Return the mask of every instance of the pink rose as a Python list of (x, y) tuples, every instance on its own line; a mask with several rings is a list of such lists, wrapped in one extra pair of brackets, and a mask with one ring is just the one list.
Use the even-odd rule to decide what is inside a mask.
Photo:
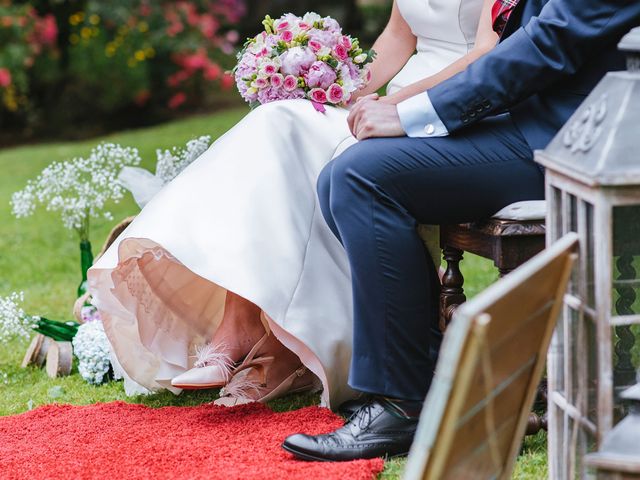
[(309, 47), (315, 52), (317, 52), (322, 48), (322, 44), (320, 42), (311, 40), (311, 41), (308, 42)]
[(328, 99), (331, 103), (336, 104), (340, 103), (344, 98), (344, 93), (342, 87), (336, 83), (333, 83), (329, 88), (327, 92), (328, 96)]
[(254, 86), (257, 88), (263, 88), (267, 86), (269, 84), (268, 83), (267, 79), (259, 77), (254, 80), (253, 85)]
[(352, 46), (352, 43), (350, 38), (346, 36), (343, 36), (341, 40), (341, 44), (348, 50), (350, 50)]
[(316, 61), (311, 66), (305, 77), (305, 81), (310, 88), (318, 87), (319, 88), (325, 89), (331, 85), (337, 78), (334, 69), (322, 61)]
[(343, 44), (339, 44), (334, 47), (333, 52), (336, 57), (337, 58), (342, 61), (346, 60), (348, 57), (348, 51)]
[(285, 42), (291, 42), (293, 38), (293, 32), (292, 32), (288, 30), (284, 30), (280, 35), (280, 39)]
[(327, 96), (326, 92), (322, 89), (318, 88), (313, 88), (309, 93), (311, 100), (318, 103), (323, 104), (327, 102)]
[(296, 89), (298, 84), (298, 80), (295, 76), (291, 75), (289, 75), (284, 78), (283, 86), (286, 91), (292, 91)]
[(276, 74), (271, 77), (270, 81), (272, 86), (276, 88), (278, 88), (282, 86), (284, 82), (284, 76), (280, 74)]
[(5, 88), (9, 86), (11, 84), (12, 80), (11, 74), (9, 70), (5, 68), (0, 68), (0, 87)]
[(288, 28), (289, 27), (289, 23), (286, 21), (282, 21), (284, 22), (280, 22), (276, 27), (277, 32), (278, 31), (282, 31)]
[(276, 69), (275, 65), (268, 63), (270, 64), (266, 64), (263, 68), (263, 71), (265, 74), (270, 76), (276, 73), (277, 71), (277, 67)]
[(300, 22), (298, 26), (301, 30), (307, 30), (311, 28), (311, 24), (310, 26), (309, 24), (304, 22)]

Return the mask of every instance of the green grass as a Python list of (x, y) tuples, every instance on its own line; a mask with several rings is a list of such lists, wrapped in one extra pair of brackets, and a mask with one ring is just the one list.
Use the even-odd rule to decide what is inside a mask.
[[(0, 150), (0, 286), (0, 297), (21, 289), (26, 295), (25, 308), (30, 313), (57, 319), (70, 319), (79, 277), (79, 251), (75, 233), (63, 229), (58, 216), (42, 211), (27, 219), (16, 220), (10, 215), (10, 195), (52, 161), (86, 155), (98, 141), (111, 141), (139, 148), (143, 161), (143, 166), (152, 170), (155, 164), (155, 150), (179, 145), (196, 136), (207, 134), (217, 138), (247, 113), (245, 109), (232, 109), (217, 114), (195, 117), (143, 130), (127, 131), (93, 140), (69, 143), (53, 143)], [(7, 345), (0, 345), (0, 415), (16, 414), (41, 405), (54, 402), (80, 405), (118, 400), (141, 403), (154, 407), (173, 405), (196, 405), (211, 401), (216, 395), (210, 391), (191, 392), (176, 396), (167, 392), (137, 397), (125, 397), (121, 382), (111, 382), (101, 386), (91, 386), (82, 380), (74, 367), (73, 375), (50, 380), (42, 369), (18, 368), (27, 344), (23, 341), (16, 340)], [(546, 479), (546, 439), (543, 434), (526, 440), (514, 474), (517, 479)], [(466, 294), (472, 297), (496, 279), (496, 271), (488, 261), (470, 255), (461, 265), (466, 277)], [(316, 403), (317, 395), (300, 395), (273, 402), (270, 406), (278, 411), (289, 410)], [(98, 252), (113, 222), (97, 221), (92, 226), (93, 252)], [(116, 220), (137, 213), (138, 208), (128, 195), (125, 200), (111, 209)], [(387, 480), (400, 478), (405, 460), (390, 460), (381, 478)]]

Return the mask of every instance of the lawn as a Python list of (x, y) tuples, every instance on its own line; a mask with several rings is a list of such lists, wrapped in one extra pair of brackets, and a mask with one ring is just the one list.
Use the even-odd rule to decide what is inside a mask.
[[(28, 312), (56, 319), (69, 319), (79, 279), (79, 252), (75, 233), (65, 230), (57, 216), (40, 211), (30, 218), (17, 220), (12, 217), (9, 202), (11, 195), (52, 161), (86, 155), (94, 145), (101, 141), (110, 141), (139, 148), (143, 161), (143, 166), (152, 170), (155, 164), (155, 150), (179, 145), (196, 136), (208, 134), (216, 139), (246, 114), (246, 109), (233, 109), (210, 115), (194, 117), (147, 129), (123, 132), (88, 141), (68, 143), (52, 143), (0, 150), (0, 285), (0, 297), (20, 289), (25, 292), (25, 307)], [(126, 397), (119, 381), (96, 387), (85, 383), (75, 369), (70, 377), (49, 380), (44, 371), (32, 368), (20, 369), (19, 365), (26, 347), (26, 341), (16, 340), (8, 345), (0, 345), (0, 415), (15, 414), (51, 402), (78, 404), (122, 400), (155, 406), (178, 405), (197, 405), (215, 399), (215, 391), (191, 392), (176, 396), (166, 392), (143, 397)], [(544, 434), (526, 439), (513, 478), (534, 479), (546, 478), (546, 438)], [(490, 263), (477, 257), (470, 256), (464, 260), (462, 267), (467, 279), (466, 291), (471, 297), (496, 279), (496, 274)], [(318, 396), (301, 395), (273, 402), (270, 407), (280, 410), (288, 410), (318, 402)], [(114, 222), (94, 221), (91, 235), (95, 253), (99, 250)], [(129, 194), (125, 200), (111, 209), (116, 220), (137, 213), (138, 209)], [(388, 461), (382, 480), (400, 478), (403, 460)]]

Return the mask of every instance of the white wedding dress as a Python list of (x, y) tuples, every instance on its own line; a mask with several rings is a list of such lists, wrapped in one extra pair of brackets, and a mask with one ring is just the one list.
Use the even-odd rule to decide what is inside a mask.
[[(347, 128), (347, 110), (329, 107), (324, 114), (317, 112), (307, 100), (287, 100), (258, 107), (213, 144), (210, 149), (156, 195), (89, 271), (90, 292), (102, 315), (116, 365), (123, 369), (128, 390), (137, 385), (151, 391), (171, 387), (170, 380), (192, 367), (194, 347), (210, 340), (222, 318), (226, 288), (258, 305), (268, 317), (274, 334), (323, 382), (323, 402), (335, 406), (354, 395), (347, 385), (352, 336), (352, 304), (349, 265), (344, 250), (323, 221), (316, 194), (316, 180), (322, 168), (339, 152), (356, 142)], [(396, 0), (402, 15), (418, 38), (417, 52), (387, 87), (390, 93), (422, 78), (433, 75), (469, 51), (473, 45), (483, 0)]]

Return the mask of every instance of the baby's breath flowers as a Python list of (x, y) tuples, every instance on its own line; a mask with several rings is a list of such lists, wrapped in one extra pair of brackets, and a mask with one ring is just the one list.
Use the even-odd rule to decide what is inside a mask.
[(172, 180), (188, 166), (208, 149), (211, 143), (211, 136), (201, 136), (187, 142), (184, 148), (175, 147), (170, 150), (156, 150), (157, 161), (156, 168), (156, 176), (162, 179), (165, 184)]
[(102, 323), (99, 319), (82, 324), (79, 328), (72, 342), (75, 356), (79, 359), (78, 370), (83, 379), (89, 383), (98, 385), (104, 382), (111, 366), (110, 359), (110, 350), (109, 343)]
[(0, 343), (6, 343), (11, 340), (18, 337), (27, 338), (33, 333), (33, 329), (39, 317), (33, 317), (25, 313), (21, 306), (24, 301), (24, 292), (15, 292), (6, 297), (0, 297)]
[(111, 220), (113, 216), (105, 208), (109, 201), (118, 202), (123, 198), (124, 188), (117, 181), (117, 177), (123, 167), (139, 165), (141, 160), (137, 149), (110, 143), (104, 143), (95, 147), (87, 158), (76, 158), (66, 161), (53, 163), (44, 169), (36, 179), (29, 181), (24, 189), (15, 193), (11, 201), (14, 215), (18, 218), (26, 217), (32, 214), (38, 205), (42, 205), (49, 211), (60, 212), (63, 224), (66, 228), (76, 230), (81, 241), (89, 241), (90, 218), (105, 218)]
[(157, 162), (155, 175), (145, 169), (130, 167), (123, 168), (118, 178), (119, 183), (132, 193), (141, 209), (165, 185), (176, 177), (190, 164), (205, 152), (211, 144), (211, 136), (201, 136), (187, 142), (185, 147), (175, 147), (166, 150), (156, 149)]

